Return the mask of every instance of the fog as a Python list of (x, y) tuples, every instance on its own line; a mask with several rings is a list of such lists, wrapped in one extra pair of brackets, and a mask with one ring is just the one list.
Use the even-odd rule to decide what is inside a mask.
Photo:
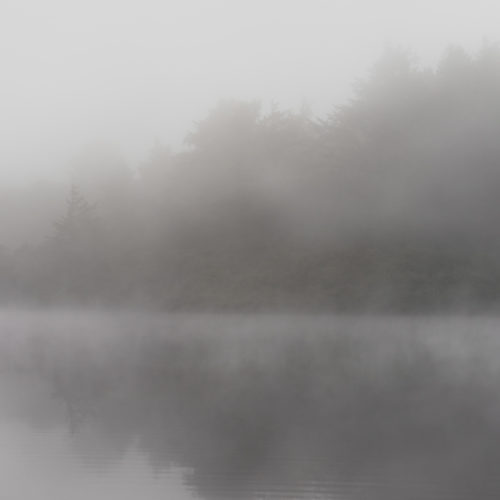
[(500, 150), (498, 146), (500, 50), (497, 44), (485, 41), (475, 53), (451, 44), (433, 67), (423, 64), (411, 50), (388, 46), (373, 63), (366, 76), (352, 86), (353, 97), (321, 118), (305, 105), (295, 110), (254, 100), (220, 99), (185, 132), (184, 147), (178, 149), (157, 143), (142, 162), (131, 168), (120, 148), (105, 141), (97, 141), (75, 152), (68, 164), (68, 182), (42, 182), (3, 190), (0, 267), (0, 299), (4, 305), (121, 307), (167, 311), (307, 311), (406, 312), (497, 311), (500, 297), (500, 242), (497, 225)]
[(499, 380), (500, 234), (498, 227), (500, 176), (500, 48), (494, 3), (319, 1), (258, 0), (245, 4), (228, 0), (43, 2), (5, 0), (0, 11), (0, 498), (25, 500), (50, 498), (219, 500), (224, 499), (356, 499), (498, 498)]
[(412, 48), (426, 64), (434, 65), (449, 44), (456, 43), (471, 51), (477, 51), (484, 39), (496, 40), (495, 3), (486, 1), (453, 3), (449, 1), (430, 2), (389, 1), (373, 2), (335, 0), (230, 2), (226, 0), (141, 1), (91, 0), (79, 4), (60, 1), (4, 0), (1, 7), (0, 26), (0, 53), (2, 80), (0, 96), (1, 117), (0, 181), (8, 184), (67, 177), (70, 158), (82, 147), (97, 140), (115, 143), (132, 169), (145, 159), (156, 141), (176, 147), (182, 146), (186, 131), (220, 99), (261, 100), (268, 106), (275, 102), (286, 108), (298, 109), (305, 101), (317, 115), (323, 116), (352, 95), (352, 83), (364, 75), (385, 46), (393, 44)]
[(10, 498), (29, 499), (58, 497), (112, 499), (146, 496), (151, 499), (170, 497), (192, 499), (322, 498), (363, 499), (497, 498), (499, 489), (497, 475), (499, 425), (498, 364), (498, 318), (353, 317), (269, 315), (182, 315), (92, 314), (55, 311), (19, 314), (2, 312), (0, 411), (1, 460), (5, 474), (0, 485), (0, 493)]

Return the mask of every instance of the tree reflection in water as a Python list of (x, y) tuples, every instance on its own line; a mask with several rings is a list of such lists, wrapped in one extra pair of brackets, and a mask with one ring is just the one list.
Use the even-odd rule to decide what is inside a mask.
[[(2, 338), (2, 372), (11, 380), (25, 379), (25, 400), (34, 400), (15, 415), (37, 425), (66, 425), (75, 450), (94, 467), (107, 467), (135, 446), (147, 456), (152, 468), (161, 471), (172, 466), (186, 468), (185, 483), (204, 499), (304, 496), (359, 498), (489, 498), (497, 495), (496, 465), (500, 460), (500, 400), (495, 358), (494, 326), (477, 334), (479, 319), (453, 323), (410, 320), (261, 317), (215, 317), (177, 318), (152, 322), (144, 320), (52, 319), (29, 326), (12, 321), (10, 334)], [(48, 404), (58, 409), (47, 412)]]

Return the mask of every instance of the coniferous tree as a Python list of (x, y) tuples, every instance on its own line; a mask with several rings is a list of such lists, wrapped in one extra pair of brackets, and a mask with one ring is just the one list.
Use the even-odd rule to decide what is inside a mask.
[(66, 202), (66, 213), (54, 224), (55, 230), (54, 241), (58, 244), (70, 246), (77, 246), (87, 241), (95, 235), (97, 223), (97, 218), (95, 212), (95, 206), (89, 203), (76, 185), (72, 185), (69, 195)]
[(77, 186), (72, 185), (66, 204), (66, 210), (64, 214), (55, 224), (55, 232), (48, 246), (50, 266), (54, 275), (51, 284), (56, 288), (52, 291), (58, 296), (63, 295), (66, 300), (77, 300), (84, 301), (90, 298), (97, 298), (100, 293), (99, 289), (103, 284), (100, 279), (100, 268), (102, 252), (102, 236), (99, 230), (99, 220), (96, 214), (96, 207), (88, 202)]

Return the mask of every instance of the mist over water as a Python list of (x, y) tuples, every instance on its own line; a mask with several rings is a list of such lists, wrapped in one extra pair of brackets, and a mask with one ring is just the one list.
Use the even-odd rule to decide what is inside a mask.
[(316, 0), (255, 0), (246, 3), (223, 0), (87, 0), (78, 4), (59, 0), (1, 0), (0, 15), (0, 500), (127, 500), (138, 499), (217, 500), (308, 499), (356, 500), (499, 499), (500, 379), (500, 233), (498, 227), (500, 173), (500, 49), (494, 2)]
[[(0, 460), (11, 473), (2, 480), (2, 494), (18, 494), (12, 498), (46, 498), (63, 494), (84, 499), (81, 489), (94, 498), (133, 498), (133, 494), (155, 498), (310, 498), (374, 499), (419, 498), (495, 498), (499, 489), (497, 475), (500, 402), (497, 389), (500, 374), (497, 318), (354, 317), (265, 315), (174, 315), (151, 317), (128, 314), (2, 313), (1, 363), (1, 433), (4, 437)], [(31, 482), (19, 481), (21, 464)]]

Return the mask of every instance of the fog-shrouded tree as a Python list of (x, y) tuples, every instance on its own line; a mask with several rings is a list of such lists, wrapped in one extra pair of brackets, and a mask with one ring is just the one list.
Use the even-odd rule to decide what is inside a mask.
[[(51, 273), (50, 277), (45, 276), (46, 288), (43, 294), (48, 301), (52, 297), (56, 300), (71, 300), (97, 301), (103, 281), (99, 275), (105, 248), (103, 244), (103, 234), (101, 230), (101, 222), (97, 214), (96, 206), (87, 201), (78, 186), (72, 184), (66, 202), (64, 213), (54, 224), (54, 231), (42, 248), (42, 262), (47, 266), (45, 270)], [(39, 284), (42, 291), (44, 286)]]
[(75, 184), (72, 184), (69, 195), (66, 201), (66, 210), (63, 216), (54, 223), (55, 228), (55, 232), (53, 237), (55, 242), (63, 246), (77, 248), (88, 243), (95, 235), (97, 223), (96, 209), (95, 205), (89, 203)]
[(497, 222), (500, 181), (500, 51), (495, 44), (486, 44), (473, 56), (456, 46), (449, 49), (435, 68), (424, 68), (409, 50), (389, 48), (362, 81), (357, 82), (351, 99), (322, 119), (273, 106), (269, 111), (256, 101), (221, 101), (187, 134), (185, 147), (177, 152), (158, 143), (147, 160), (134, 173), (111, 146), (87, 147), (72, 164), (74, 185), (48, 240), (40, 245), (35, 241), (1, 257), (14, 291), (55, 301), (132, 303), (163, 308), (286, 308), (414, 311), (458, 307), (497, 307), (500, 300), (500, 233)]

